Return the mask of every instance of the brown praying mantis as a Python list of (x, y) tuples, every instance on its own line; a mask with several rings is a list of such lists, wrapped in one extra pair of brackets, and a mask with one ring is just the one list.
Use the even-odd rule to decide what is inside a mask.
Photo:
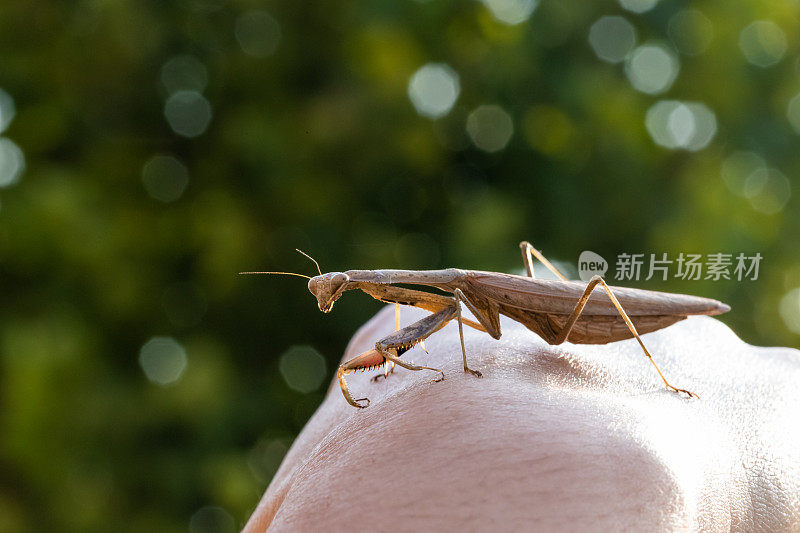
[[(323, 274), (317, 262), (302, 251), (296, 250), (316, 263), (319, 275), (313, 277), (286, 272), (245, 272), (241, 274), (287, 274), (308, 278), (308, 290), (316, 297), (320, 311), (327, 314), (345, 291), (358, 289), (381, 301), (396, 304), (395, 332), (377, 341), (374, 348), (339, 365), (337, 376), (343, 395), (349, 404), (362, 409), (370, 404), (368, 398), (354, 399), (344, 378), (348, 373), (383, 367), (385, 378), (397, 365), (410, 370), (433, 370), (441, 375), (433, 381), (441, 381), (445, 376), (441, 369), (412, 364), (401, 359), (401, 355), (455, 319), (458, 323), (464, 372), (480, 377), (481, 373), (468, 366), (463, 331), (464, 324), (487, 334), (497, 340), (501, 337), (500, 314), (519, 322), (553, 346), (567, 341), (580, 344), (604, 344), (634, 337), (669, 391), (697, 397), (693, 392), (675, 387), (668, 382), (639, 335), (667, 327), (692, 315), (716, 315), (729, 311), (729, 306), (710, 298), (608, 286), (601, 276), (595, 276), (587, 283), (569, 280), (526, 240), (520, 243), (527, 276), (452, 268), (439, 270), (353, 270)], [(404, 328), (399, 328), (399, 308), (402, 304), (428, 310), (431, 314)], [(537, 279), (534, 274), (533, 256), (560, 279)], [(397, 286), (398, 284), (428, 286), (453, 295), (449, 296)], [(461, 303), (470, 310), (478, 322), (462, 317)], [(606, 294), (593, 292), (599, 284)]]

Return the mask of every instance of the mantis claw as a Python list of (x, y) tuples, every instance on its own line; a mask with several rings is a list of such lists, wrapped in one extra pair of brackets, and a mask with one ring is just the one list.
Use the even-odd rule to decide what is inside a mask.
[(439, 371), (441, 375), (437, 378), (429, 380), (430, 383), (435, 383), (443, 381), (445, 378), (445, 376), (443, 372)]
[[(367, 397), (355, 400), (353, 404), (354, 406), (362, 409), (367, 407), (370, 405), (370, 401)], [(366, 402), (365, 405), (362, 405), (358, 402)]]
[(701, 398), (697, 394), (690, 391), (684, 389), (680, 389), (673, 386), (669, 386), (669, 389), (676, 393), (684, 393), (690, 398), (694, 398), (698, 399)]
[(339, 382), (341, 390), (347, 402), (351, 405), (358, 408), (366, 408), (370, 403), (369, 398), (354, 399), (350, 392), (345, 379), (346, 375), (352, 372), (369, 368), (373, 368), (384, 363), (384, 358), (378, 353), (373, 350), (371, 350), (339, 366), (337, 373), (337, 378)]

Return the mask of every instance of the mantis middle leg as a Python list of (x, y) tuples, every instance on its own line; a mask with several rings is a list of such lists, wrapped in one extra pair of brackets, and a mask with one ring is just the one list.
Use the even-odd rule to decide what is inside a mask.
[[(388, 378), (389, 374), (393, 373), (396, 365), (394, 361), (388, 360), (383, 366), (383, 372), (376, 375), (371, 378), (371, 381), (376, 382), (382, 378), (384, 379)], [(400, 315), (401, 303), (395, 303), (395, 311), (394, 315), (395, 323), (395, 332), (400, 331)], [(424, 341), (420, 341), (420, 347), (428, 354), (427, 350), (425, 347)]]
[(678, 393), (682, 392), (691, 397), (699, 397), (698, 395), (687, 390), (674, 387), (668, 382), (644, 344), (631, 320), (621, 305), (611, 289), (600, 276), (594, 276), (588, 284), (583, 294), (579, 299), (563, 328), (559, 333), (556, 338), (552, 340), (551, 344), (560, 344), (566, 341), (575, 323), (583, 310), (595, 287), (599, 284), (601, 285), (623, 319), (631, 332), (650, 361), (655, 368), (658, 374), (668, 389)]
[[(378, 374), (373, 376), (372, 381), (378, 381), (382, 376), (385, 380), (391, 372), (393, 374), (395, 367), (395, 362), (387, 362), (384, 366), (384, 370), (382, 374)], [(400, 331), (400, 315), (401, 305), (397, 302), (395, 305), (394, 319), (395, 323), (395, 331)], [(423, 343), (422, 345), (423, 349), (425, 349)]]
[(467, 362), (464, 337), (463, 332), (463, 326), (462, 324), (463, 320), (461, 312), (461, 302), (464, 301), (473, 311), (479, 319), (482, 317), (474, 308), (460, 289), (455, 289), (454, 294), (456, 301), (457, 320), (458, 324), (464, 371), (472, 374), (478, 377), (482, 377), (482, 373), (477, 370), (469, 369)]

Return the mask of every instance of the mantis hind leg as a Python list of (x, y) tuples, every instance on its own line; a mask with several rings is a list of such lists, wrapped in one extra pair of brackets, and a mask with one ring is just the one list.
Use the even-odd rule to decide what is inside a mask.
[(560, 344), (566, 341), (574, 325), (584, 308), (595, 287), (600, 284), (628, 327), (630, 331), (637, 341), (645, 354), (656, 370), (659, 376), (669, 390), (678, 393), (684, 393), (691, 397), (699, 398), (698, 395), (687, 390), (675, 387), (668, 382), (653, 358), (645, 346), (633, 323), (621, 305), (611, 289), (600, 276), (594, 276), (588, 284), (583, 294), (579, 299), (576, 305), (563, 328), (554, 339), (547, 340), (552, 344)]
[(521, 241), (520, 246), (528, 277), (535, 278), (533, 263), (533, 256), (535, 256), (540, 262), (560, 279), (567, 282), (567, 279), (543, 254), (527, 241)]

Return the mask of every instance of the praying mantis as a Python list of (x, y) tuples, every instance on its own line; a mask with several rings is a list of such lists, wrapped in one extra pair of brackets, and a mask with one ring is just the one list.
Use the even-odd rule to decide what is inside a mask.
[[(352, 406), (363, 409), (369, 405), (369, 398), (354, 399), (345, 380), (346, 374), (382, 367), (386, 378), (396, 365), (413, 371), (428, 370), (438, 372), (435, 382), (444, 379), (444, 372), (440, 369), (410, 363), (401, 359), (401, 355), (455, 319), (458, 324), (464, 372), (480, 378), (482, 373), (468, 366), (463, 330), (464, 325), (486, 333), (495, 339), (501, 338), (500, 315), (504, 315), (522, 324), (553, 346), (568, 342), (582, 344), (604, 344), (634, 337), (668, 390), (698, 398), (693, 392), (673, 386), (667, 380), (639, 335), (667, 327), (692, 315), (716, 315), (729, 311), (729, 306), (709, 298), (609, 286), (601, 276), (595, 276), (587, 283), (569, 280), (529, 242), (523, 241), (520, 245), (527, 276), (452, 268), (436, 270), (352, 270), (323, 274), (317, 262), (302, 251), (296, 250), (315, 262), (319, 275), (313, 277), (287, 272), (245, 272), (241, 274), (285, 274), (308, 278), (308, 290), (316, 297), (320, 311), (327, 314), (344, 292), (357, 289), (378, 300), (396, 305), (395, 332), (375, 342), (374, 348), (341, 364), (337, 371), (337, 379), (345, 399)], [(399, 328), (399, 309), (401, 305), (417, 307), (432, 313), (405, 328)], [(536, 279), (534, 272), (533, 256), (560, 279)], [(396, 285), (422, 285), (452, 294), (451, 296), (412, 289)], [(461, 304), (471, 311), (477, 322), (462, 316)], [(593, 292), (599, 284), (605, 294)]]

